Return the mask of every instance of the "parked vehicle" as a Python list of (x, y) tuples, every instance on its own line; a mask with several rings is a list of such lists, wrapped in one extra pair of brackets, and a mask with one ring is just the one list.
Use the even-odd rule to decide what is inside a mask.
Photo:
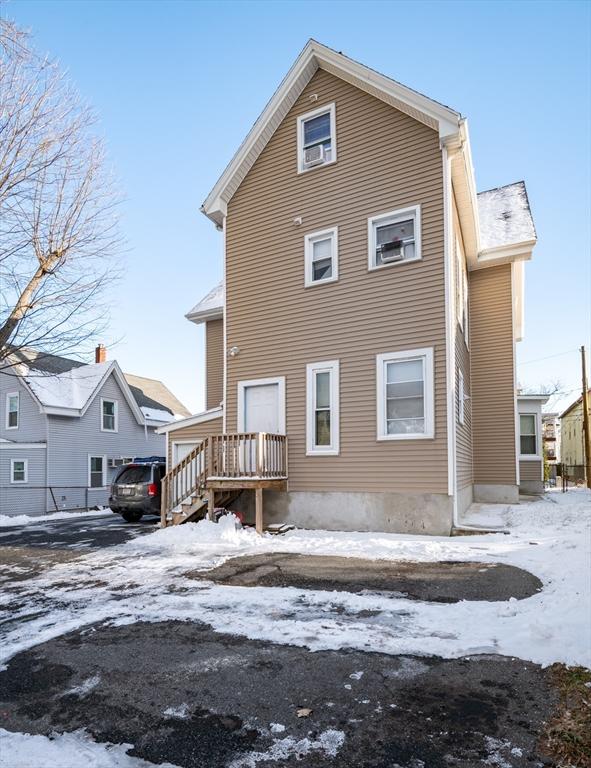
[(112, 511), (121, 515), (128, 522), (138, 522), (144, 514), (160, 515), (161, 498), (161, 481), (165, 474), (166, 468), (164, 460), (158, 459), (154, 461), (152, 456), (149, 460), (136, 461), (123, 467), (116, 477), (111, 489), (111, 494), (109, 498), (109, 505)]

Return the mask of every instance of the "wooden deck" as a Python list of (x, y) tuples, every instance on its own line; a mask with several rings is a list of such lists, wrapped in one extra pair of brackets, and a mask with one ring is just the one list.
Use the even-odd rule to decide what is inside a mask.
[(208, 513), (212, 520), (215, 506), (228, 504), (241, 492), (248, 489), (255, 491), (256, 528), (259, 533), (263, 531), (263, 489), (287, 491), (287, 439), (285, 435), (248, 432), (209, 436), (180, 462), (168, 472), (162, 481), (161, 526), (180, 524), (198, 519)]

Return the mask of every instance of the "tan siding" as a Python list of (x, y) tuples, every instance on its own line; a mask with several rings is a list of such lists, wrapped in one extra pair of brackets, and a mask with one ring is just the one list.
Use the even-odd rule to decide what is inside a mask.
[(198, 424), (181, 428), (169, 433), (168, 447), (167, 466), (170, 467), (172, 460), (172, 446), (173, 442), (194, 441), (202, 440), (209, 435), (214, 434), (221, 434), (223, 431), (223, 426), (222, 417), (220, 417)]
[(512, 317), (511, 265), (503, 265), (471, 272), (469, 276), (470, 303), (472, 429), (474, 452), (474, 482), (480, 484), (516, 484), (515, 429), (514, 359)]
[[(456, 461), (457, 469), (456, 474), (458, 491), (473, 484), (472, 414), (471, 399), (465, 399), (464, 404), (464, 424), (460, 425), (457, 415), (459, 411), (459, 374), (461, 370), (464, 380), (465, 395), (470, 395), (471, 389), (470, 362), (470, 355), (464, 331), (456, 320), (455, 341), (456, 381)], [(454, 199), (453, 206), (454, 231), (463, 245), (463, 239)], [(456, 253), (456, 244), (454, 236), (454, 259), (453, 266), (455, 283), (462, 277), (458, 273)], [(457, 308), (453, 310), (457, 319)]]
[(223, 354), (224, 350), (223, 329), (223, 319), (206, 321), (206, 409), (218, 408), (223, 398)]
[[(442, 157), (436, 132), (322, 70), (311, 80), (231, 200), (226, 223), (227, 343), (239, 347), (241, 353), (228, 360), (227, 431), (237, 428), (237, 381), (286, 375), (287, 431), (289, 438), (289, 485), (291, 490), (409, 491), (447, 493)], [(377, 442), (375, 354), (433, 346), (435, 362), (435, 440)], [(305, 375), (307, 362), (340, 359), (341, 454), (337, 457), (305, 457)], [(421, 204), (423, 261), (367, 272), (367, 217), (416, 204)], [(338, 163), (297, 176), (296, 115), (335, 100), (336, 104)], [(304, 289), (304, 234), (333, 226), (339, 227), (339, 282)], [(303, 217), (303, 226), (294, 226), (294, 217)]]
[(523, 462), (523, 460), (519, 462), (520, 474), (520, 481), (541, 481), (542, 475), (542, 470), (541, 461), (528, 460)]

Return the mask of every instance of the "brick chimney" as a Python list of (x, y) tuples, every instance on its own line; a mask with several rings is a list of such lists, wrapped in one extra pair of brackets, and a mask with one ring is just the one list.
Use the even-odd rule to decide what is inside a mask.
[(95, 349), (95, 363), (104, 363), (107, 359), (107, 349), (103, 344), (99, 344)]

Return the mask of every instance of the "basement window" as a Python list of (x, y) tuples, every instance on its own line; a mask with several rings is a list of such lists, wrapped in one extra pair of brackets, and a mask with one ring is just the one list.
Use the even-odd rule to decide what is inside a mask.
[(298, 174), (315, 168), (336, 162), (336, 138), (335, 115), (335, 104), (332, 103), (297, 117), (297, 140), (298, 162)]
[(368, 221), (368, 268), (373, 270), (421, 259), (420, 224), (420, 206), (415, 206), (371, 217)]

